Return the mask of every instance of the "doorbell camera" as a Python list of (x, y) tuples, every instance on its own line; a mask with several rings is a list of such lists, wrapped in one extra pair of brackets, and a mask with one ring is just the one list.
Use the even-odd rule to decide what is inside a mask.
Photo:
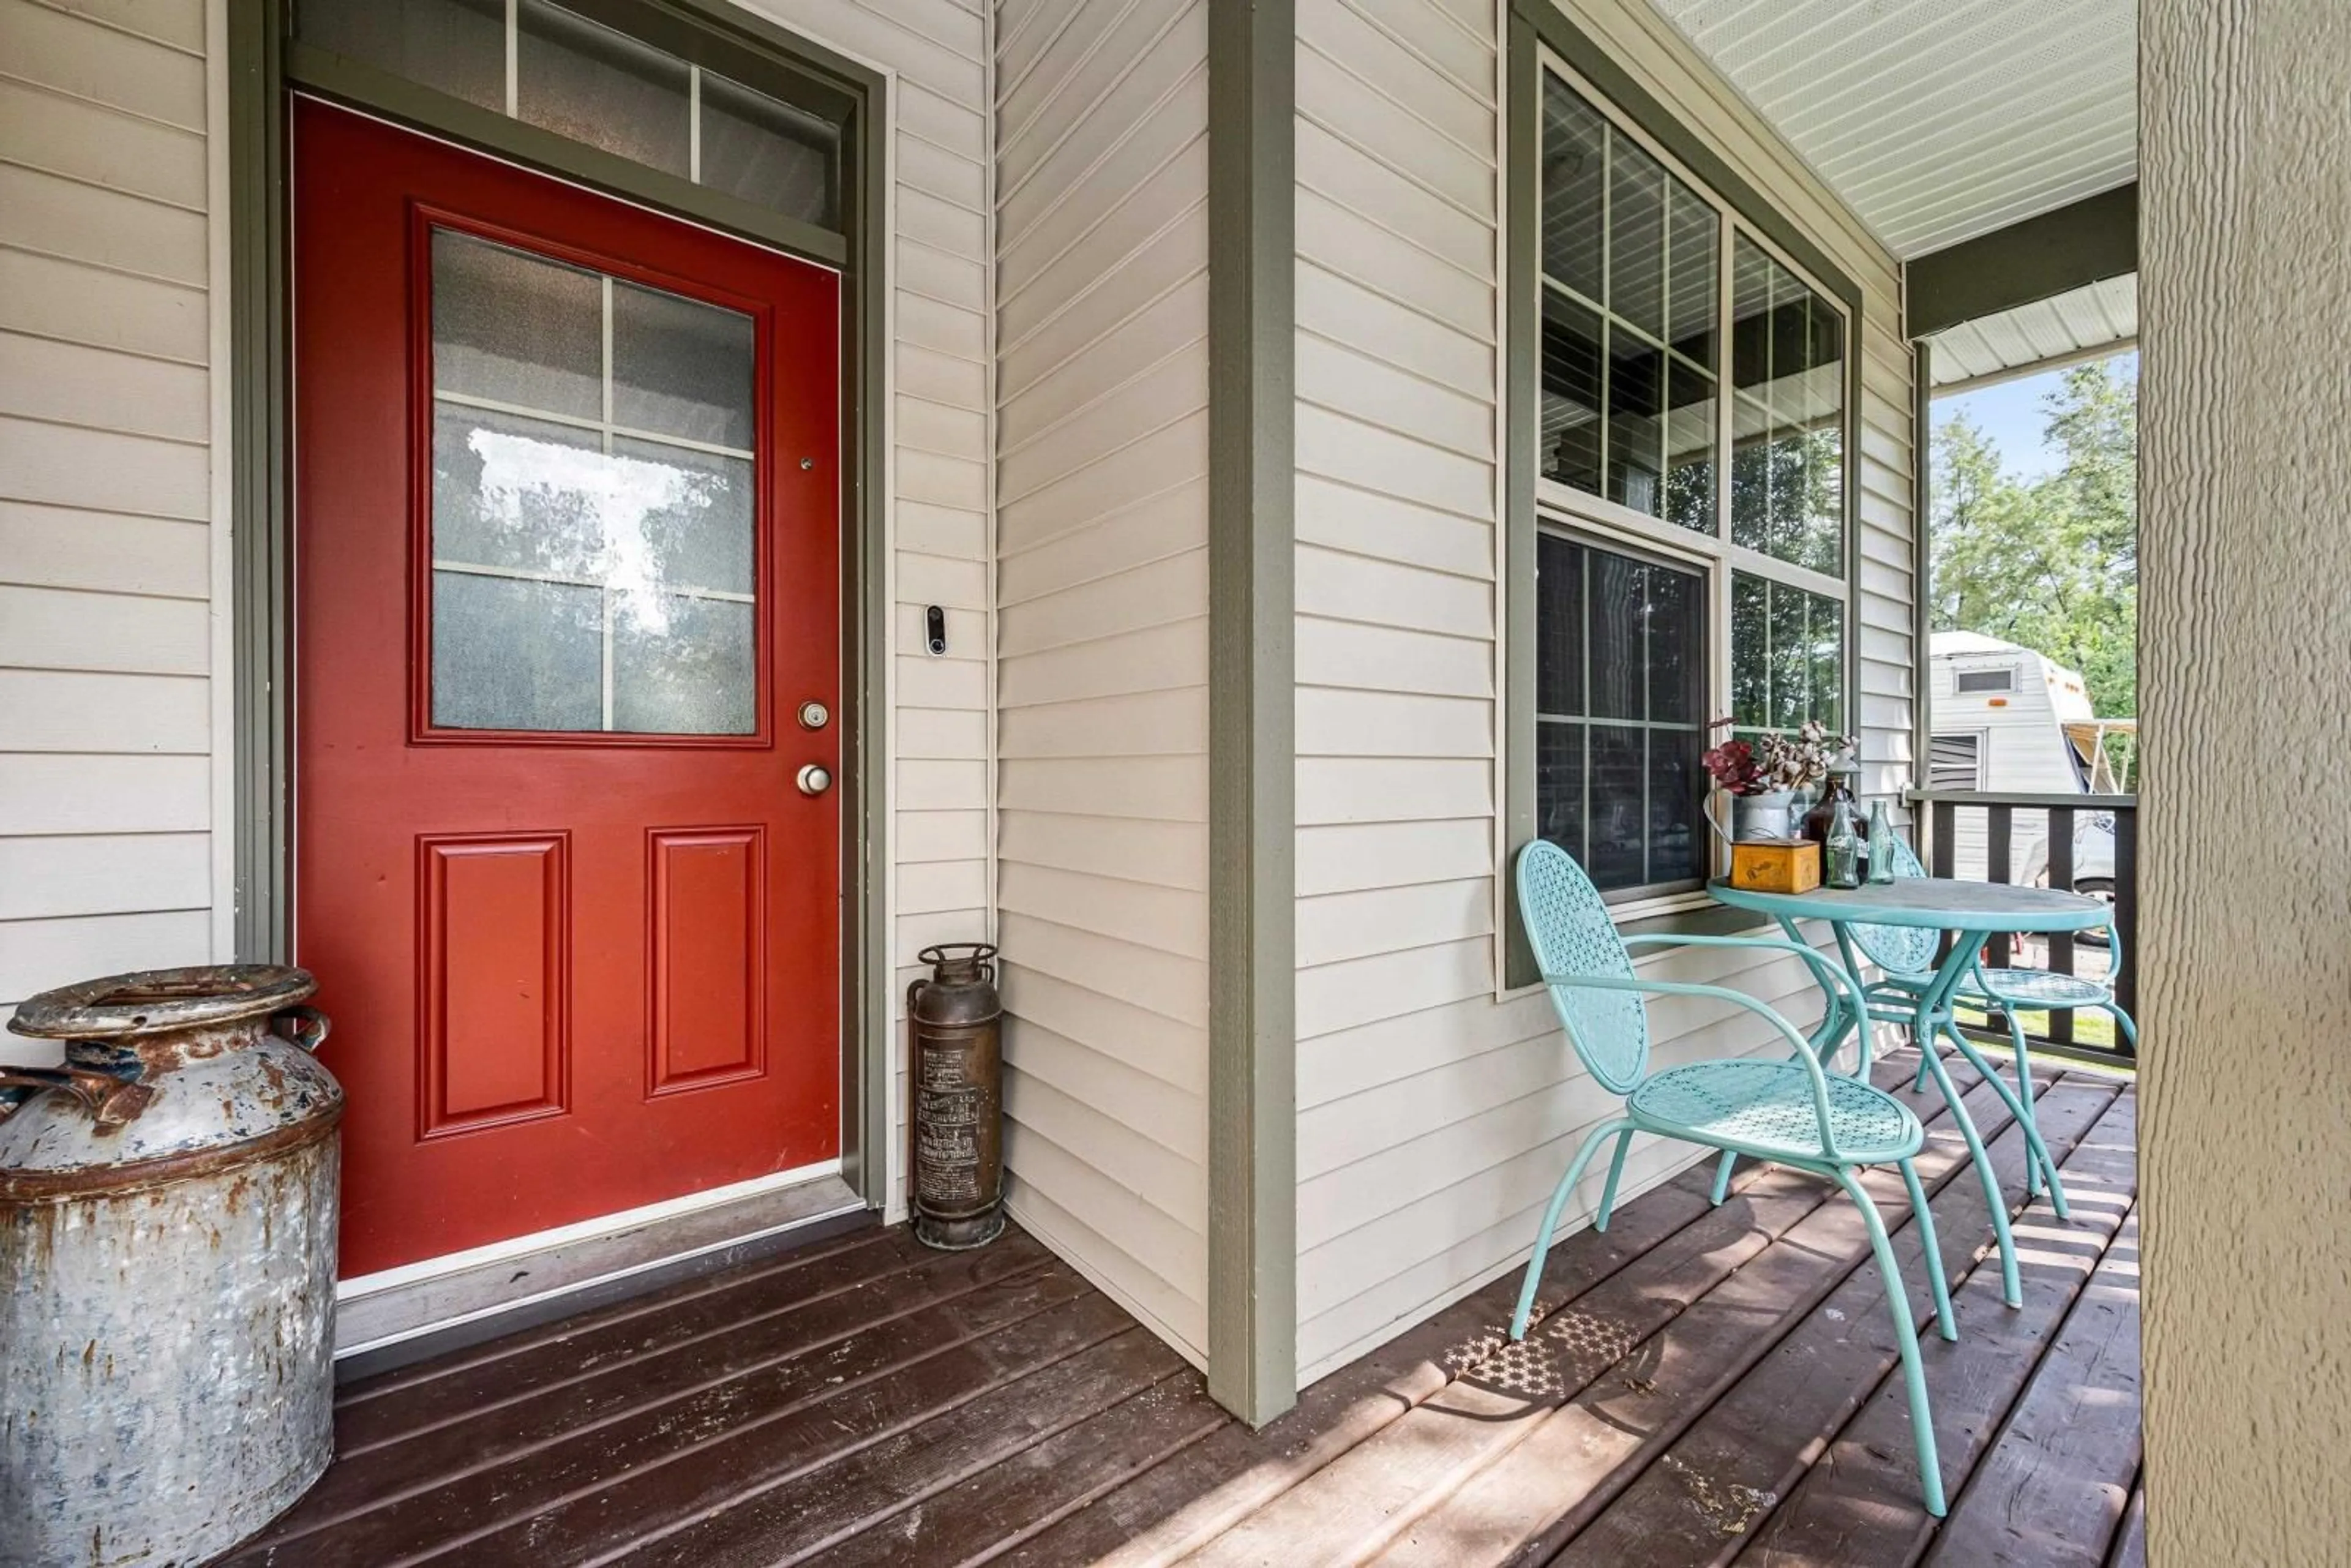
[(934, 604), (927, 607), (925, 612), (926, 644), (927, 653), (934, 656), (943, 656), (947, 650), (945, 616), (942, 606)]

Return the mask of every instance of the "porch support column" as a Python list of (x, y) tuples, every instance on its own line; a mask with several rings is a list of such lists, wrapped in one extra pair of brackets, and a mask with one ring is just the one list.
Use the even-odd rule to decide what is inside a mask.
[(2351, 205), (2351, 14), (2336, 0), (2146, 0), (2139, 21), (2142, 169), (2141, 688), (2143, 811), (2140, 952), (2146, 1466), (2151, 1563), (2161, 1568), (2212, 1563), (2339, 1563), (2351, 1507), (2351, 1382), (2342, 1375), (2351, 1115), (2351, 822), (2342, 781), (2351, 727), (2351, 259), (2341, 228)]
[(1244, 1420), (1262, 1426), (1296, 1401), (1293, 617), (1293, 406), (1294, 37), (1292, 0), (1209, 0), (1209, 601), (1210, 609), (1208, 1384), (1213, 1396)]

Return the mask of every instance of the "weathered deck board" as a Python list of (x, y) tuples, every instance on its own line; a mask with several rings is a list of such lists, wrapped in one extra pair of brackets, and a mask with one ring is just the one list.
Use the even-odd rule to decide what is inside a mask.
[[(1970, 1475), (2000, 1432), (2001, 1416), (2014, 1406), (2122, 1224), (2130, 1202), (2137, 1098), (2124, 1094), (2112, 1103), (2064, 1164), (2074, 1218), (2070, 1226), (2058, 1221), (2045, 1200), (2032, 1205), (2017, 1224), (2024, 1305), (2011, 1313), (2000, 1302), (1998, 1270), (1981, 1267), (1954, 1292), (1955, 1309), (1968, 1330), (1956, 1344), (1929, 1343), (1924, 1352), (1933, 1386), (1938, 1442), (1947, 1475)], [(1935, 1531), (1912, 1479), (1907, 1406), (1898, 1377), (1889, 1375), (1867, 1406), (1837, 1437), (1738, 1561), (1771, 1568), (1857, 1560), (1899, 1564), (1915, 1561)]]
[(2035, 1568), (2099, 1568), (2113, 1542), (2139, 1467), (2140, 1325), (2137, 1220), (2135, 1207), (2084, 1288), (1990, 1454), (1973, 1474), (1927, 1555), (1930, 1564), (2032, 1564)]
[[(1526, 1546), (1537, 1559), (1581, 1528), (1868, 1257), (1868, 1241), (1859, 1214), (1842, 1199), (1825, 1202), (1792, 1231), (1667, 1325), (1635, 1356), (1549, 1415), (1530, 1439), (1429, 1514), (1381, 1561), (1389, 1565), (1500, 1560)], [(1931, 1118), (1918, 1171), (1931, 1197), (1959, 1176), (1976, 1192), (1960, 1135), (1945, 1113)], [(1864, 1179), (1890, 1229), (1910, 1223), (1907, 1199), (1893, 1172), (1877, 1172)], [(1980, 1084), (1965, 1100), (1980, 1126), (1999, 1136), (2003, 1111), (1991, 1086)], [(1578, 1495), (1576, 1505), (1562, 1514), (1558, 1500), (1562, 1491)]]
[[(371, 1380), (340, 1399), (341, 1455), (318, 1490), (229, 1564), (491, 1564), (1071, 1563), (1528, 1563), (1868, 1565), (1919, 1561), (2141, 1564), (2130, 1091), (2085, 1073), (2052, 1078), (2042, 1119), (2075, 1203), (2071, 1225), (2022, 1201), (2022, 1142), (1989, 1088), (1952, 1063), (2020, 1220), (2026, 1308), (2001, 1307), (1981, 1193), (1938, 1095), (1911, 1098), (1929, 1130), (1921, 1163), (1959, 1303), (1962, 1340), (1927, 1348), (1954, 1517), (1938, 1528), (1921, 1511), (1882, 1289), (1852, 1206), (1821, 1183), (1771, 1166), (1745, 1166), (1721, 1209), (1705, 1200), (1710, 1167), (1686, 1172), (1553, 1249), (1529, 1343), (1504, 1343), (1518, 1278), (1503, 1276), (1304, 1392), (1297, 1410), (1254, 1434), (1211, 1406), (1197, 1374), (1025, 1235), (974, 1255), (930, 1255), (896, 1230), (843, 1237)], [(1869, 1176), (1924, 1312), (1923, 1273), (1898, 1183)], [(1906, 1051), (1875, 1074), (1907, 1096)]]
[[(1857, 1264), (1827, 1300), (1698, 1421), (1588, 1527), (1575, 1535), (1552, 1561), (1578, 1568), (1639, 1561), (1641, 1552), (1663, 1563), (1712, 1563), (1726, 1561), (1898, 1360), (1895, 1333), (1876, 1264)], [(1948, 1184), (1932, 1206), (1948, 1269), (1962, 1270), (1991, 1236), (1980, 1186), (1971, 1179)], [(2038, 1114), (2044, 1132), (2073, 1143), (2113, 1097), (2110, 1085), (2075, 1087), (2062, 1082), (2043, 1098)], [(2026, 1145), (2021, 1131), (1995, 1137), (1989, 1150), (2006, 1193), (2021, 1198)], [(1909, 1227), (1895, 1239), (1895, 1254), (1917, 1301), (1925, 1272), (1917, 1231)], [(1907, 1429), (1903, 1444), (1888, 1457), (1894, 1463), (1912, 1464)], [(1946, 1466), (1946, 1485), (1955, 1491), (1958, 1477)], [(1969, 1318), (1960, 1313), (1960, 1333), (1968, 1334)]]

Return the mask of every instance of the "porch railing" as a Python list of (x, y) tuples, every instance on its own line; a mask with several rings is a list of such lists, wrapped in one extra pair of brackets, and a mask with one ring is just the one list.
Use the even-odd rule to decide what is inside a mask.
[[(2014, 961), (2104, 979), (2120, 964), (2116, 998), (2136, 1019), (2137, 796), (1928, 790), (1907, 796), (1926, 832), (1926, 861), (1933, 875), (2001, 883), (2030, 882), (2110, 897), (2115, 913), (2102, 941), (2098, 932), (2015, 937), (1996, 936), (1987, 948), (1986, 962), (1996, 965)], [(2036, 1049), (2093, 1060), (2131, 1064), (2136, 1051), (2102, 1011), (2081, 1015), (2063, 1010), (2027, 1015), (2027, 1039)], [(1986, 1022), (2004, 1034), (2007, 1021), (1995, 1013)], [(2098, 841), (2111, 826), (2110, 856)]]

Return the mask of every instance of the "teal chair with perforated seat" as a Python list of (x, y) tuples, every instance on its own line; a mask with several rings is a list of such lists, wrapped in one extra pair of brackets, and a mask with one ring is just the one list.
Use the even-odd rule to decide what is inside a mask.
[[(1928, 1032), (1948, 1038), (2003, 1100), (2027, 1136), (2026, 1188), (2029, 1197), (2041, 1195), (2044, 1172), (2052, 1205), (2059, 1218), (2070, 1218), (2070, 1208), (2058, 1169), (2038, 1130), (2034, 1091), (2025, 1039), (2014, 1008), (1992, 988), (2005, 981), (2019, 1002), (2037, 985), (2049, 994), (2078, 995), (2082, 1000), (2053, 1005), (2105, 1005), (2129, 1029), (2133, 1028), (2109, 993), (2094, 981), (2082, 980), (2066, 988), (2054, 983), (2074, 981), (2074, 977), (2042, 970), (1987, 969), (1978, 961), (1953, 992), (1951, 999), (1991, 1010), (2005, 1010), (2010, 1019), (2016, 1084), (2012, 1090), (1959, 1026), (1949, 1005), (1935, 1011)], [(1878, 968), (1879, 977), (1865, 988), (1868, 1019), (1918, 1028), (1918, 1010), (1932, 984), (1942, 935), (1929, 928), (1855, 923), (1843, 931), (1854, 948)], [(1924, 877), (1925, 870), (1907, 843), (1896, 838), (1893, 845), (1896, 878)], [(1934, 1047), (1931, 1038), (1917, 1040), (1922, 1057), (1915, 1086), (1922, 1090), (1929, 1071), (1923, 1054)], [(2026, 1005), (2047, 1008), (2049, 1001), (2033, 1001)]]
[[(1913, 1162), (1925, 1140), (1919, 1122), (1905, 1103), (1865, 1082), (1824, 1071), (1807, 1040), (1779, 1013), (1754, 998), (1719, 987), (1644, 979), (1590, 878), (1563, 850), (1543, 840), (1522, 849), (1515, 863), (1518, 897), (1527, 933), (1565, 1033), (1594, 1081), (1624, 1100), (1623, 1113), (1594, 1127), (1585, 1136), (1547, 1206), (1510, 1329), (1514, 1342), (1527, 1333), (1551, 1240), (1566, 1202), (1601, 1145), (1614, 1136), (1615, 1145), (1593, 1225), (1606, 1229), (1632, 1134), (1640, 1131), (1788, 1166), (1834, 1181), (1850, 1196), (1863, 1217), (1896, 1323), (1927, 1508), (1939, 1518), (1946, 1508), (1911, 1302), (1878, 1209), (1855, 1175), (1860, 1167), (1888, 1163), (1899, 1168), (1917, 1225), (1939, 1333), (1947, 1341), (1958, 1337), (1931, 1215)], [(1652, 1072), (1645, 995), (1718, 998), (1764, 1018), (1795, 1049), (1787, 1061), (1736, 1059), (1695, 1062)], [(1857, 991), (1855, 981), (1823, 955), (1798, 943), (1758, 938), (1635, 937), (1630, 945), (1684, 945), (1776, 950), (1802, 956), (1828, 987)]]

